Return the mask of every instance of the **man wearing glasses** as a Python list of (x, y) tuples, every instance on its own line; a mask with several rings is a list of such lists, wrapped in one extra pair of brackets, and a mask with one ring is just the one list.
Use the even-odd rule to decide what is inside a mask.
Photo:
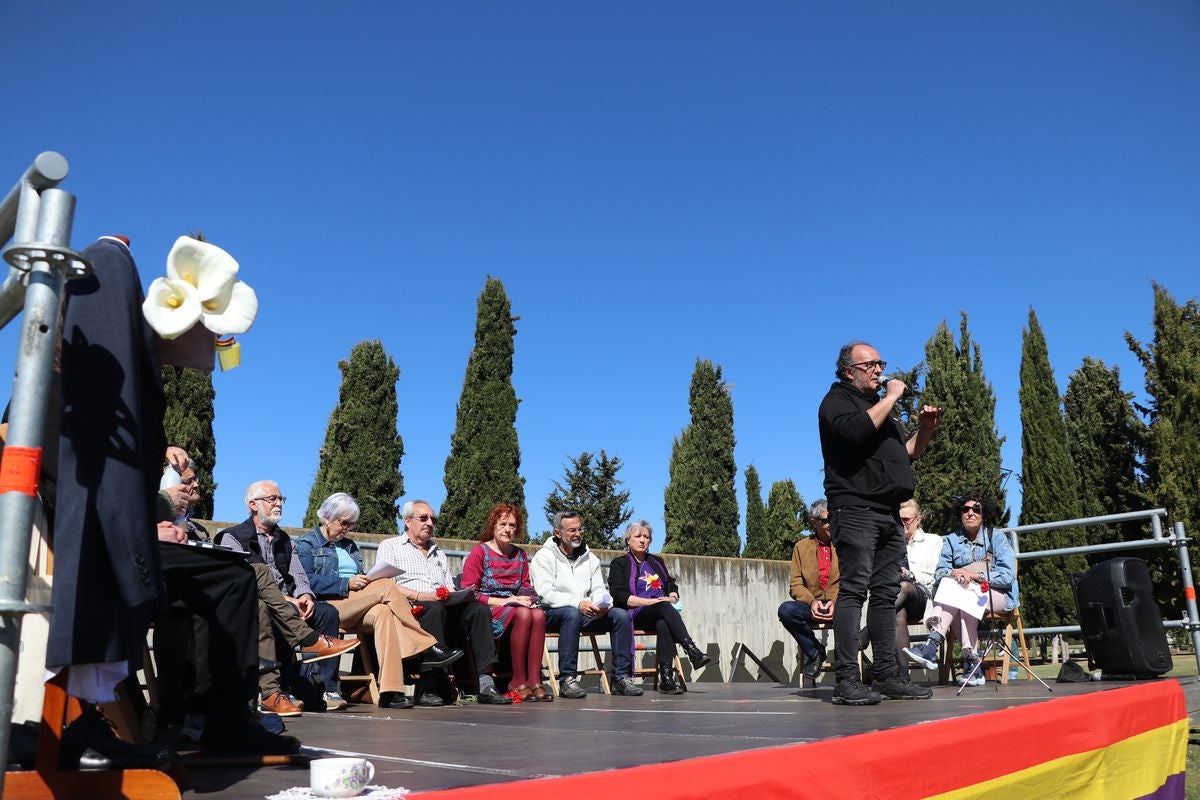
[(611, 648), (613, 654), (614, 690), (618, 695), (639, 696), (645, 691), (633, 681), (633, 623), (627, 610), (614, 607), (601, 571), (600, 559), (587, 547), (582, 519), (577, 512), (566, 510), (555, 513), (552, 522), (553, 534), (537, 551), (531, 561), (531, 579), (545, 611), (547, 631), (559, 633), (560, 697), (578, 699), (586, 696), (586, 691), (580, 686), (577, 672), (579, 637), (581, 632), (610, 632)]
[[(430, 505), (424, 499), (405, 502), (401, 510), (404, 533), (380, 543), (377, 559), (404, 571), (393, 580), (413, 606), (423, 607), (417, 622), (444, 648), (447, 643), (447, 628), (453, 631), (456, 639), (468, 641), (475, 659), (479, 685), (477, 703), (507, 705), (513, 701), (497, 690), (491, 673), (497, 661), (491, 616), (487, 606), (473, 600), (450, 599), (455, 587), (445, 554), (432, 538), (437, 519)], [(440, 706), (444, 701), (433, 691), (436, 674), (425, 672), (417, 689), (416, 706)]]
[[(941, 415), (941, 409), (923, 405), (916, 434), (907, 439), (893, 409), (907, 388), (901, 380), (883, 378), (886, 363), (871, 345), (857, 340), (841, 347), (834, 371), (838, 379), (823, 399), (818, 414), (832, 537), (839, 559), (841, 583), (834, 617), (836, 685), (832, 702), (841, 705), (872, 705), (883, 699), (928, 699), (932, 690), (914, 685), (899, 673), (896, 660), (894, 603), (898, 592), (898, 577), (907, 552), (898, 507), (913, 495), (914, 483), (911, 461), (919, 457), (932, 437)], [(857, 662), (858, 632), (862, 605), (869, 595), (867, 623), (875, 657), (873, 668), (875, 690), (863, 686)]]
[[(278, 527), (286, 499), (275, 482), (267, 480), (253, 483), (246, 490), (245, 499), (249, 513), (248, 520), (217, 533), (216, 544), (249, 554), (248, 561), (252, 564), (265, 564), (281, 593), (295, 608), (319, 638), (319, 642), (326, 650), (337, 649), (342, 643), (335, 644), (339, 625), (338, 611), (326, 602), (317, 602), (290, 536)], [(261, 707), (265, 710), (285, 716), (298, 715), (303, 708), (280, 690), (278, 672), (260, 676)], [(337, 693), (336, 668), (322, 671), (323, 692)], [(345, 642), (344, 650), (352, 649), (358, 642)]]
[(827, 503), (823, 498), (812, 503), (810, 518), (813, 536), (800, 539), (794, 547), (791, 564), (789, 591), (792, 599), (784, 602), (778, 609), (778, 618), (795, 640), (805, 657), (802, 676), (813, 681), (817, 680), (827, 656), (825, 649), (817, 640), (811, 625), (827, 625), (833, 621), (839, 587), (839, 572), (837, 555), (832, 546)]

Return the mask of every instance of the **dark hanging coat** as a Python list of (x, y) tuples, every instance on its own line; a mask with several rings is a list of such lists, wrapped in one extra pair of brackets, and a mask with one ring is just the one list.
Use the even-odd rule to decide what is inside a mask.
[(162, 424), (164, 404), (152, 332), (142, 316), (143, 293), (134, 259), (123, 243), (103, 238), (83, 251), (95, 270), (92, 276), (66, 283), (62, 336), (61, 427), (53, 539), (54, 556), (53, 607), (47, 654), (47, 667), (140, 659), (148, 625), (163, 594), (156, 535), (155, 498), (166, 446)]

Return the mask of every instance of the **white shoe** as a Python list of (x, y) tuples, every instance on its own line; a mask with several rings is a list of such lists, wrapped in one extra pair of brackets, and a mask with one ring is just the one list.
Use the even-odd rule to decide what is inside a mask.
[(348, 706), (348, 702), (337, 692), (323, 692), (323, 698), (325, 705), (327, 711), (331, 711), (342, 710)]

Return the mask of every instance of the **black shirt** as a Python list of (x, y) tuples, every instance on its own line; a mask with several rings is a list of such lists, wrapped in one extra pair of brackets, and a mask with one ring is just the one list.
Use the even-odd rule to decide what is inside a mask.
[(897, 419), (889, 417), (878, 430), (866, 411), (879, 401), (879, 397), (868, 397), (848, 382), (835, 382), (821, 403), (818, 414), (822, 452), (825, 464), (825, 494), (830, 508), (850, 506), (865, 506), (888, 512), (896, 512), (900, 503), (913, 497), (914, 479), (902, 427)]

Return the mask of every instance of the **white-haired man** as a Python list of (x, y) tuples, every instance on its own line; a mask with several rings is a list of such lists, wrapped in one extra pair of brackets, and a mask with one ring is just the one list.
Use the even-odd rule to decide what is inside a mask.
[[(513, 701), (497, 690), (491, 673), (498, 661), (490, 614), (487, 607), (477, 602), (447, 603), (455, 587), (445, 554), (433, 539), (436, 516), (430, 504), (422, 499), (405, 502), (401, 510), (404, 532), (380, 543), (377, 559), (405, 570), (393, 580), (412, 605), (421, 605), (423, 610), (418, 619), (421, 627), (435, 638), (440, 646), (446, 646), (448, 629), (456, 647), (464, 640), (470, 642), (479, 682), (478, 703), (506, 705)], [(416, 704), (421, 707), (442, 705), (442, 699), (429, 690), (429, 680), (423, 677), (422, 685), (418, 686)]]
[[(290, 536), (279, 527), (286, 498), (281, 493), (277, 483), (268, 479), (252, 483), (246, 490), (245, 499), (249, 514), (248, 520), (218, 533), (216, 540), (218, 544), (247, 553), (250, 564), (265, 564), (280, 591), (318, 636), (327, 637), (326, 642), (337, 637), (339, 622), (338, 611), (327, 603), (317, 602)], [(303, 708), (281, 691), (278, 672), (269, 672), (260, 677), (261, 708), (285, 716), (297, 715)], [(336, 660), (326, 658), (324, 665), (318, 667), (324, 693), (323, 698), (329, 706), (343, 706), (336, 681)], [(350, 649), (354, 644), (346, 642), (345, 649)]]

